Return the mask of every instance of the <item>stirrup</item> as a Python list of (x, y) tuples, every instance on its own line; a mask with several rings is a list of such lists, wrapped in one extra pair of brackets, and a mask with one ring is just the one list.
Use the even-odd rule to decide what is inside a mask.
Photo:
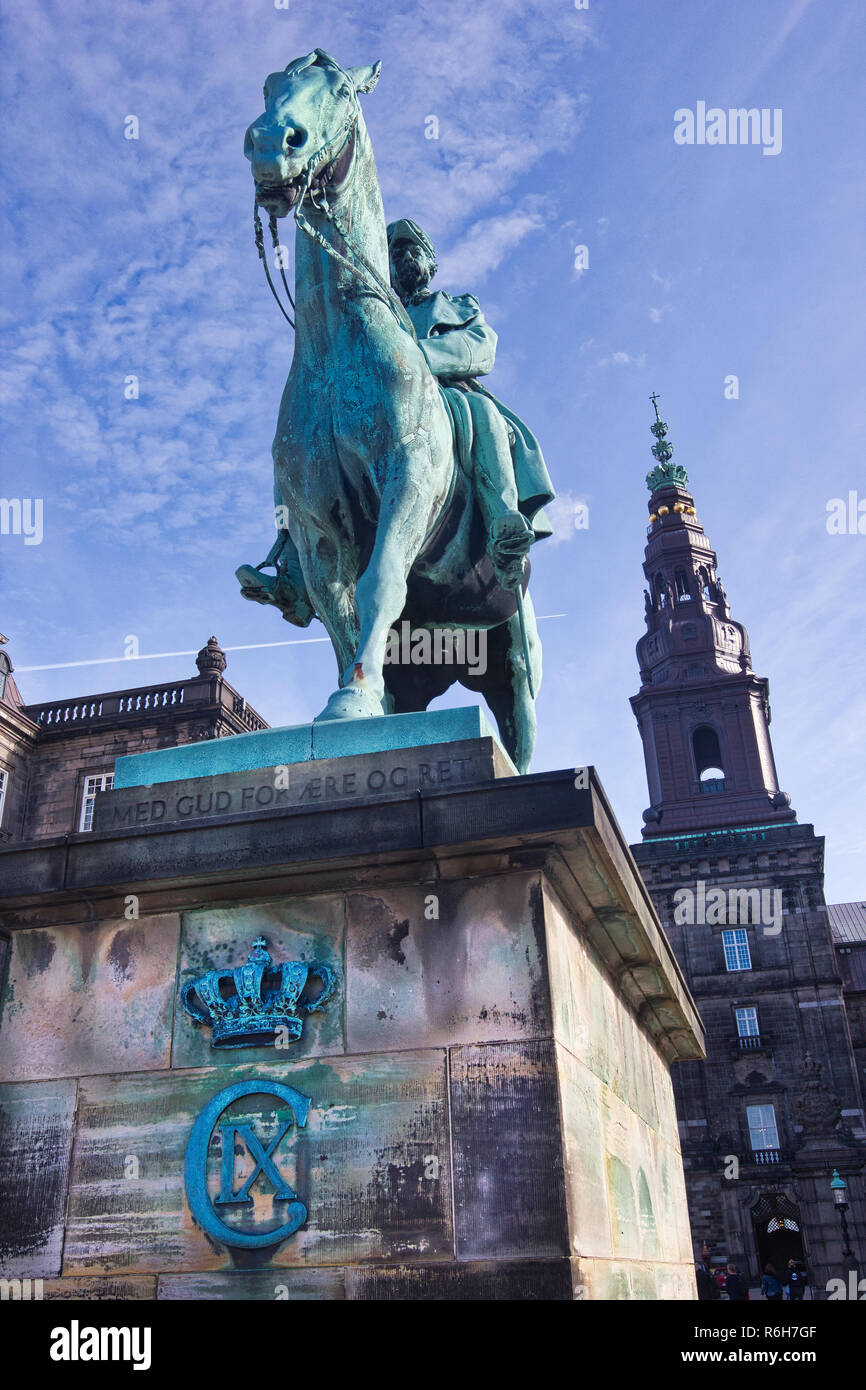
[(247, 564), (240, 567), (234, 572), (241, 586), (242, 596), (254, 599), (260, 602), (275, 603), (274, 592), (276, 585), (276, 579), (262, 573), (259, 569)]

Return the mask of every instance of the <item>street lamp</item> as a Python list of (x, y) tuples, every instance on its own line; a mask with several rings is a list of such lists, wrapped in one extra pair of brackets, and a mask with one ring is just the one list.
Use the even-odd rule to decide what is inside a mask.
[(843, 1178), (838, 1174), (838, 1169), (834, 1169), (830, 1185), (835, 1207), (840, 1216), (843, 1247), (842, 1253), (843, 1257), (851, 1261), (851, 1266), (859, 1275), (859, 1264), (850, 1244), (850, 1239), (847, 1221), (848, 1198), (847, 1185)]

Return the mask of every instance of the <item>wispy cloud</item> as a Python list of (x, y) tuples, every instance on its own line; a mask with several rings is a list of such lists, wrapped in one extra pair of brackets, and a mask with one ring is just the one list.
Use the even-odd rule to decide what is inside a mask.
[(599, 359), (596, 365), (602, 368), (613, 366), (633, 367), (642, 368), (646, 361), (646, 354), (640, 354), (636, 355), (623, 350), (617, 350)]
[(539, 201), (531, 198), (525, 206), (514, 211), (483, 218), (469, 226), (457, 244), (446, 251), (440, 260), (440, 280), (455, 286), (480, 284), (490, 273), (498, 268), (507, 255), (528, 236), (541, 230), (545, 224), (542, 213), (531, 206)]

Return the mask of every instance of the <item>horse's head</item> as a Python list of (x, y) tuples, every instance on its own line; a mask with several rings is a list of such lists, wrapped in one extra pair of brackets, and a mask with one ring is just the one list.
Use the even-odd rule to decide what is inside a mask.
[(282, 71), (268, 75), (264, 86), (265, 112), (247, 129), (244, 154), (251, 162), (257, 200), (270, 214), (283, 218), (297, 202), (306, 180), (316, 178), (339, 155), (353, 131), (360, 114), (358, 93), (371, 91), (378, 80), (381, 64), (344, 69), (323, 50), (318, 49), (292, 62)]

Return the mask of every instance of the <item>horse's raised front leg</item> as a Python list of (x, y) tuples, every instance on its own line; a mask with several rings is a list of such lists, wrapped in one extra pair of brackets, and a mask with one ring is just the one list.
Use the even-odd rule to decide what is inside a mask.
[(341, 688), (333, 693), (318, 720), (340, 719), (382, 715), (386, 713), (385, 699), (384, 660), (389, 631), (403, 612), (406, 603), (408, 574), (429, 530), (431, 518), (431, 490), (429, 485), (422, 490), (415, 480), (431, 474), (428, 451), (425, 444), (421, 468), (418, 459), (406, 460), (405, 467), (393, 470), (382, 495), (375, 544), (369, 563), (356, 588), (354, 601), (361, 629), (357, 649), (342, 674)]

